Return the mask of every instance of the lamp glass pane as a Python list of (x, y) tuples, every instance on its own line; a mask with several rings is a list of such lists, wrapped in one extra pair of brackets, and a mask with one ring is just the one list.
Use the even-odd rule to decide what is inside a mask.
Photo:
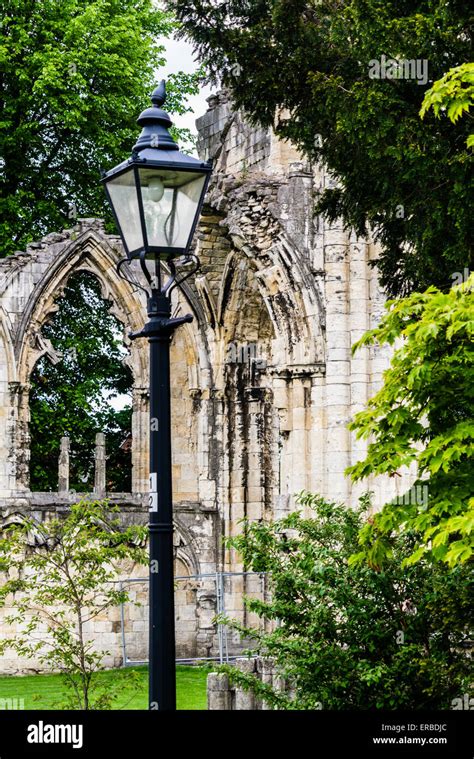
[(124, 241), (130, 253), (139, 249), (143, 248), (143, 237), (141, 227), (139, 208), (133, 168), (115, 178), (108, 180), (107, 185), (110, 197)]
[(149, 246), (161, 248), (186, 248), (198, 209), (206, 178), (206, 173), (153, 169), (139, 169), (141, 190), (148, 242)]

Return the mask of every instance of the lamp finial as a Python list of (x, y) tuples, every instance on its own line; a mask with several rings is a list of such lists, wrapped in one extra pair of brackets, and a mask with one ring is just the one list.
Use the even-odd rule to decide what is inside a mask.
[(163, 78), (160, 83), (154, 90), (151, 96), (151, 101), (155, 107), (161, 107), (165, 103), (166, 99), (166, 83)]

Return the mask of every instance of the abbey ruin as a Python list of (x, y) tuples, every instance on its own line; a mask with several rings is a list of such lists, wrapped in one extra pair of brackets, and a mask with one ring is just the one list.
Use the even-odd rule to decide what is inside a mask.
[[(177, 330), (172, 346), (173, 440), (176, 570), (182, 577), (241, 571), (237, 556), (223, 548), (222, 536), (235, 534), (244, 515), (253, 520), (278, 518), (295, 508), (294, 495), (304, 488), (352, 506), (366, 490), (373, 490), (378, 504), (407, 489), (404, 477), (352, 486), (343, 471), (362, 456), (366, 446), (347, 430), (348, 422), (375, 392), (389, 357), (381, 350), (365, 349), (351, 356), (351, 345), (380, 319), (384, 302), (371, 261), (378, 256), (374, 244), (314, 215), (315, 198), (331, 179), (322, 166), (309, 166), (289, 144), (278, 141), (272, 132), (250, 127), (223, 94), (209, 98), (209, 111), (197, 121), (199, 156), (214, 159), (214, 171), (195, 244), (202, 268), (175, 299), (175, 314), (193, 312), (194, 321)], [(69, 276), (78, 271), (89, 271), (100, 281), (104, 298), (112, 302), (112, 312), (122, 324), (133, 376), (132, 459), (132, 492), (107, 494), (120, 506), (123, 521), (146, 523), (148, 479), (148, 347), (145, 341), (129, 342), (128, 332), (141, 329), (146, 319), (144, 293), (118, 276), (115, 263), (123, 256), (119, 237), (106, 234), (100, 219), (79, 219), (72, 229), (50, 234), (0, 263), (0, 517), (3, 527), (29, 513), (40, 522), (79, 498), (63, 483), (56, 493), (31, 492), (29, 485), (29, 377), (38, 359), (46, 355), (60, 361), (41, 329), (56, 308)], [(216, 651), (216, 585), (209, 581), (191, 579), (179, 590), (177, 636), (180, 656), (212, 657)], [(112, 652), (106, 662), (110, 667), (122, 664), (120, 610), (89, 630), (99, 646)], [(125, 622), (134, 659), (146, 658), (146, 608), (128, 609)], [(225, 607), (240, 614), (246, 579), (235, 578)], [(2, 671), (11, 673), (35, 667), (13, 658), (3, 658)], [(125, 577), (143, 577), (143, 568), (125, 567)], [(145, 585), (137, 585), (136, 595), (145, 594)]]

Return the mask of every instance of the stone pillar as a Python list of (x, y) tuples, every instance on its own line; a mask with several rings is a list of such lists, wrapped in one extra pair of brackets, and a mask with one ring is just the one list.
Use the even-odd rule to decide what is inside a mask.
[(30, 442), (29, 423), (30, 419), (29, 408), (29, 383), (13, 382), (9, 384), (12, 412), (7, 429), (9, 444), (9, 450), (7, 467), (9, 474), (14, 475), (10, 480), (16, 491), (29, 489)]
[(105, 439), (104, 433), (97, 433), (95, 440), (96, 443), (95, 448), (95, 473), (94, 494), (98, 496), (105, 496), (106, 490), (106, 462)]
[(220, 673), (209, 673), (207, 682), (208, 710), (231, 710), (231, 691), (227, 675)]
[(350, 389), (351, 353), (349, 322), (349, 255), (348, 237), (341, 225), (333, 224), (325, 231), (325, 260), (326, 276), (325, 287), (327, 332), (326, 355), (326, 396), (325, 400), (326, 426), (326, 497), (332, 500), (349, 503), (350, 483), (344, 472), (350, 464), (350, 434), (347, 428), (350, 417)]
[(69, 436), (62, 436), (60, 443), (60, 453), (58, 461), (58, 493), (65, 493), (69, 492), (70, 459), (70, 440)]
[(310, 442), (310, 491), (314, 493), (322, 494), (326, 493), (327, 473), (326, 446), (327, 432), (326, 407), (325, 403), (326, 395), (325, 377), (322, 373), (312, 377), (311, 396), (311, 413), (312, 417), (311, 421)]
[(310, 383), (310, 378), (303, 375), (293, 378), (289, 386), (291, 402), (291, 433), (290, 437), (291, 451), (291, 465), (290, 492), (294, 494), (308, 488), (311, 464), (308, 447), (309, 441), (309, 433), (311, 428), (310, 407), (311, 394)]
[[(15, 424), (15, 417), (14, 394), (9, 387), (8, 379), (9, 375), (8, 354), (10, 350), (10, 339), (7, 335), (4, 326), (0, 320), (0, 355), (4, 357), (0, 364), (0, 497), (8, 496), (11, 491), (15, 489), (15, 480), (16, 468), (13, 460)], [(0, 283), (3, 284), (1, 274)]]
[(265, 471), (265, 459), (268, 455), (269, 442), (268, 437), (269, 432), (266, 428), (265, 407), (265, 388), (251, 387), (245, 390), (245, 400), (247, 408), (247, 439), (242, 443), (247, 446), (246, 501), (246, 516), (251, 520), (258, 520), (265, 517), (265, 503), (271, 500), (265, 490), (270, 487), (269, 471)]
[[(275, 672), (274, 661), (269, 658), (259, 658), (257, 661), (257, 672), (259, 672), (262, 683), (267, 684), (273, 687), (274, 676)], [(261, 702), (260, 709), (263, 710), (272, 710), (275, 708), (270, 704), (264, 700)]]
[[(222, 413), (222, 403), (220, 398), (209, 399), (209, 392), (194, 388), (191, 393), (197, 416), (197, 460), (198, 482), (198, 500), (204, 509), (214, 512), (217, 517), (217, 487), (222, 474), (219, 468), (224, 467), (224, 458), (222, 452), (221, 438), (223, 427), (223, 422), (219, 424), (216, 417)], [(220, 520), (214, 519), (212, 533), (207, 535), (208, 539), (205, 546), (201, 546), (199, 560), (201, 573), (213, 573), (221, 564), (221, 558), (222, 546), (220, 530)]]
[[(370, 272), (368, 261), (367, 243), (361, 241), (350, 244), (350, 308), (349, 317), (350, 339), (351, 346), (355, 344), (370, 327), (370, 313), (369, 282)], [(350, 416), (352, 420), (358, 412), (365, 408), (368, 398), (368, 392), (370, 377), (369, 355), (370, 351), (368, 347), (363, 347), (358, 350), (355, 355), (351, 357), (351, 399)], [(368, 444), (366, 440), (357, 438), (355, 432), (351, 432), (351, 465), (364, 458), (367, 451)], [(351, 492), (351, 505), (355, 506), (359, 497), (367, 490), (367, 481), (352, 483)]]
[[(241, 533), (242, 528), (240, 522), (246, 515), (248, 460), (247, 429), (248, 422), (246, 406), (239, 393), (235, 393), (234, 397), (226, 398), (225, 414), (226, 430), (226, 436), (225, 443), (227, 448), (228, 484), (227, 508), (224, 514), (226, 536), (234, 536)], [(233, 571), (242, 571), (242, 564), (234, 548), (226, 552), (226, 558), (230, 563)], [(240, 579), (236, 578), (236, 586), (240, 584)], [(243, 592), (243, 588), (237, 589), (237, 593)]]
[(134, 387), (132, 393), (132, 493), (143, 495), (148, 493), (149, 483), (149, 427), (150, 423), (149, 418), (149, 389), (144, 387)]
[[(288, 383), (285, 378), (276, 374), (273, 380), (273, 401), (278, 423), (278, 450), (276, 460), (276, 487), (278, 494), (284, 498), (290, 498), (291, 496), (289, 479), (291, 471), (291, 463), (289, 451), (289, 438), (291, 427), (289, 409), (289, 400)], [(290, 504), (284, 501), (282, 502), (286, 512), (289, 510)]]
[[(247, 691), (242, 688), (237, 686), (235, 689), (235, 699), (234, 710), (256, 710), (257, 706), (255, 696), (251, 691)], [(256, 670), (256, 660), (254, 659), (242, 658), (235, 661), (236, 668), (246, 674), (254, 674)]]

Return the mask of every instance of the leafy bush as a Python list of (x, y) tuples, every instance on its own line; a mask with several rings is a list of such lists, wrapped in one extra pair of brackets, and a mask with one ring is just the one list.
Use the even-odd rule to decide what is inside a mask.
[(271, 573), (271, 600), (246, 599), (246, 608), (275, 623), (271, 632), (246, 628), (234, 621), (228, 621), (232, 627), (251, 639), (254, 652), (272, 659), (294, 693), (285, 693), (258, 682), (254, 676), (226, 667), (232, 680), (282, 709), (431, 709), (450, 708), (452, 700), (468, 692), (470, 660), (466, 646), (470, 608), (468, 567), (462, 565), (451, 570), (444, 564), (420, 560), (416, 565), (401, 569), (401, 562), (412, 550), (414, 537), (405, 535), (393, 540), (393, 555), (381, 569), (351, 564), (348, 560), (358, 547), (358, 536), (370, 499), (364, 497), (356, 511), (303, 491), (298, 497), (300, 505), (314, 508), (314, 516), (306, 519), (299, 511), (273, 523), (244, 522), (242, 535), (228, 540), (228, 544), (239, 551), (248, 570)]

